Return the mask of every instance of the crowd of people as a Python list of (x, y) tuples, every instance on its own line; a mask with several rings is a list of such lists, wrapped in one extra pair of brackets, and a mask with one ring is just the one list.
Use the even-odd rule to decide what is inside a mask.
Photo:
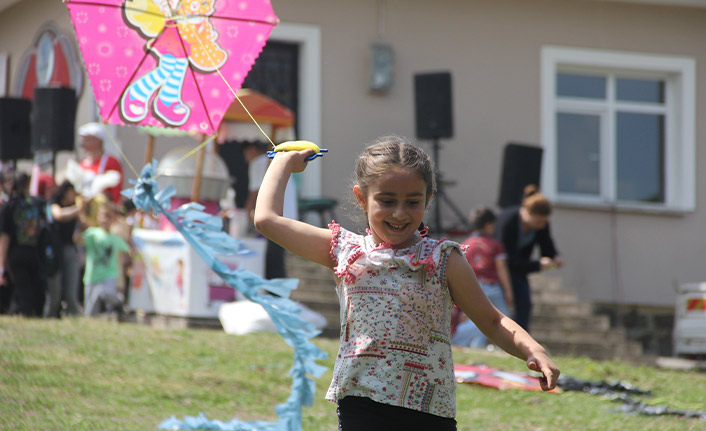
[[(56, 184), (53, 177), (36, 169), (32, 172), (18, 172), (13, 165), (4, 166), (1, 172), (2, 190), (0, 197), (0, 313), (37, 317), (55, 318), (82, 314), (94, 316), (102, 312), (121, 313), (124, 309), (127, 291), (123, 279), (128, 276), (127, 271), (130, 247), (128, 243), (130, 234), (125, 228), (127, 212), (131, 209), (129, 200), (121, 199), (122, 171), (120, 161), (104, 152), (103, 144), (106, 137), (103, 127), (96, 123), (89, 123), (79, 128), (80, 144), (84, 155), (79, 165), (81, 172)], [(99, 176), (110, 171), (113, 178), (110, 185), (98, 191), (90, 185)]]

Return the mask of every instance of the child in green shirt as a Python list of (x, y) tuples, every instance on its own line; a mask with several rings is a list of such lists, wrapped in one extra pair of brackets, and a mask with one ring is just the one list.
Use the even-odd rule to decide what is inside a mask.
[(118, 311), (122, 304), (117, 292), (117, 283), (120, 272), (118, 257), (120, 252), (130, 252), (130, 247), (122, 238), (117, 235), (110, 233), (110, 228), (117, 215), (117, 210), (111, 202), (105, 202), (99, 208), (97, 217), (98, 227), (90, 227), (82, 233), (82, 237), (86, 252), (86, 266), (83, 279), (85, 288), (84, 295), (84, 311), (86, 316), (95, 316), (99, 314), (103, 305), (108, 312)]

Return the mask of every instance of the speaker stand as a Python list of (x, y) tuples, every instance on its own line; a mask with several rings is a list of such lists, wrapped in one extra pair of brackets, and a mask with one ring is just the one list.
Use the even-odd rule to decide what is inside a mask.
[(470, 230), (469, 224), (466, 216), (451, 199), (445, 192), (445, 183), (443, 179), (443, 175), (440, 169), (439, 158), (439, 153), (440, 147), (439, 138), (432, 138), (432, 146), (434, 162), (435, 162), (437, 182), (436, 198), (434, 201), (434, 224), (432, 232), (437, 233), (445, 233), (441, 220), (441, 204), (443, 202), (451, 209), (458, 219), (459, 223), (457, 226), (461, 226), (463, 229)]

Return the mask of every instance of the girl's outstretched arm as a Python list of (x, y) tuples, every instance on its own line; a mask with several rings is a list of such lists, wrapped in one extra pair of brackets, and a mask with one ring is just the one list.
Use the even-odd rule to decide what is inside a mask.
[(497, 345), (510, 354), (526, 361), (528, 368), (544, 374), (540, 381), (542, 389), (546, 391), (554, 388), (560, 372), (543, 347), (538, 343), (521, 327), (514, 321), (497, 310), (488, 299), (481, 288), (472, 269), (465, 258), (459, 252), (452, 252), (447, 263), (447, 283), (452, 297), (455, 302), (473, 321), (483, 333)]
[(283, 217), (283, 205), (285, 189), (291, 173), (304, 171), (307, 163), (304, 159), (314, 153), (312, 150), (281, 152), (274, 157), (267, 170), (258, 193), (254, 215), (254, 221), (256, 229), (265, 236), (291, 252), (332, 269), (335, 263), (330, 255), (331, 237), (331, 231), (325, 228), (321, 228), (296, 220)]

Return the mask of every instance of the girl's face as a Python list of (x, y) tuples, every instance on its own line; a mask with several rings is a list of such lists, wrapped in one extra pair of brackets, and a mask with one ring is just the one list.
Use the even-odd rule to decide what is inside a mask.
[(366, 192), (359, 186), (355, 186), (354, 190), (358, 203), (366, 213), (373, 239), (376, 244), (387, 242), (394, 248), (406, 248), (417, 242), (416, 232), (423, 219), (427, 204), (432, 195), (426, 196), (427, 183), (416, 172), (401, 168), (396, 168), (384, 174), (371, 184)]

